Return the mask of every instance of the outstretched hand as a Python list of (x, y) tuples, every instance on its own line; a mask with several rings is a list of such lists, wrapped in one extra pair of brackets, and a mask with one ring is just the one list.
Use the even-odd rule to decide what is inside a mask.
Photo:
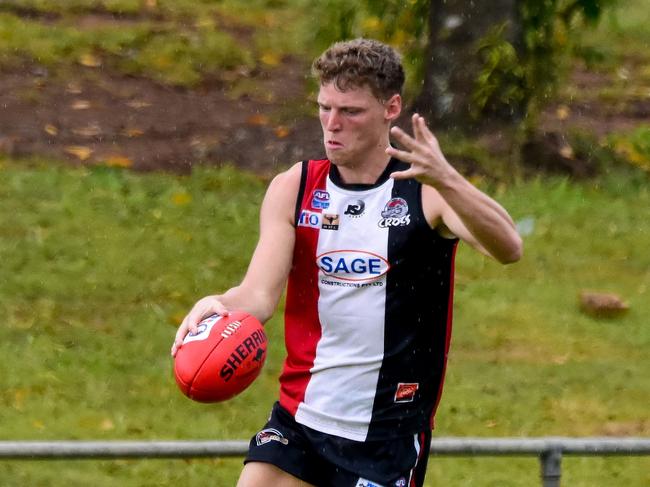
[(424, 118), (417, 113), (412, 116), (413, 137), (409, 135), (398, 127), (391, 127), (391, 135), (404, 147), (404, 151), (391, 146), (386, 149), (387, 154), (412, 165), (409, 169), (392, 173), (391, 178), (396, 179), (404, 179), (413, 178), (423, 183), (435, 186), (455, 171), (447, 161), (441, 150), (437, 139), (428, 127)]

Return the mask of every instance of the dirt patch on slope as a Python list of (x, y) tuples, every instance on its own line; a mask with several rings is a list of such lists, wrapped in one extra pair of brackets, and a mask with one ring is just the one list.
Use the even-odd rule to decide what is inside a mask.
[[(62, 77), (37, 66), (22, 67), (0, 75), (0, 151), (14, 156), (41, 155), (67, 160), (74, 164), (102, 164), (127, 166), (140, 170), (162, 169), (185, 172), (194, 164), (217, 164), (229, 162), (245, 168), (264, 172), (277, 166), (285, 166), (302, 158), (320, 156), (322, 151), (317, 120), (296, 108), (308, 104), (303, 74), (307, 68), (292, 60), (281, 67), (266, 72), (244, 73), (231, 82), (216, 80), (192, 90), (161, 85), (147, 79), (126, 76), (101, 70), (80, 67)], [(231, 88), (240, 85), (244, 87), (235, 91)], [(291, 116), (293, 110), (302, 115)]]
[[(123, 75), (106, 69), (79, 66), (58, 74), (36, 65), (15, 67), (0, 73), (0, 152), (13, 156), (39, 155), (64, 160), (74, 165), (97, 164), (130, 167), (137, 170), (167, 170), (186, 173), (196, 164), (216, 165), (228, 163), (266, 175), (272, 174), (298, 160), (323, 156), (319, 124), (306, 81), (309, 70), (305, 62), (286, 58), (280, 66), (251, 72), (224, 73), (221, 79), (209, 80), (193, 89), (165, 86), (148, 79)], [(595, 93), (591, 96), (551, 104), (540, 117), (540, 142), (529, 151), (524, 147), (524, 158), (538, 171), (560, 172), (582, 177), (594, 174), (588, 161), (578, 160), (567, 147), (565, 135), (576, 128), (601, 138), (612, 132), (629, 130), (650, 116), (650, 99), (639, 98), (621, 99), (615, 106), (596, 94), (612, 83), (611, 75), (594, 73), (578, 66), (570, 81), (580, 93)], [(483, 173), (478, 160), (452, 157), (452, 162), (466, 175)], [(500, 132), (481, 136), (482, 145), (490, 147), (489, 140), (502, 138)], [(409, 118), (406, 113), (401, 119), (403, 126)]]

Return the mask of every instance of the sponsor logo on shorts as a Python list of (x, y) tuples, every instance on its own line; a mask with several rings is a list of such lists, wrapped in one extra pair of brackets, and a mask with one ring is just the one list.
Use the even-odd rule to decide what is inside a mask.
[(316, 257), (316, 262), (322, 273), (329, 277), (344, 281), (351, 281), (355, 282), (370, 281), (378, 279), (388, 272), (390, 266), (387, 260), (381, 256), (376, 254), (360, 250), (337, 250), (323, 253)]
[(355, 487), (385, 487), (382, 485), (377, 483), (363, 478), (359, 478), (359, 479), (355, 485)]
[(395, 482), (394, 487), (405, 487), (407, 486), (407, 482), (406, 478), (402, 477)]
[(398, 383), (398, 384), (394, 400), (395, 403), (399, 403), (412, 402), (419, 387), (419, 383)]
[(339, 230), (339, 214), (331, 214), (323, 213), (322, 229), (331, 230)]
[(356, 202), (348, 205), (343, 215), (347, 215), (353, 218), (359, 218), (363, 213), (365, 209), (365, 202), (362, 200), (357, 200)]
[(195, 333), (189, 332), (183, 341), (183, 345), (184, 344), (194, 341), (199, 341), (207, 339), (210, 335), (210, 331), (212, 328), (221, 317), (221, 316), (216, 314), (207, 318), (200, 322), (197, 326), (197, 332)]
[(282, 433), (275, 429), (271, 428), (267, 428), (262, 430), (256, 434), (256, 442), (257, 446), (263, 445), (272, 441), (276, 441), (284, 445), (288, 445), (288, 440), (284, 437)]
[(402, 198), (396, 197), (388, 201), (381, 213), (382, 219), (377, 223), (381, 228), (385, 228), (397, 226), (405, 226), (410, 224), (410, 217), (408, 205), (406, 201)]
[(299, 217), (298, 222), (298, 226), (308, 227), (315, 228), (320, 228), (321, 224), (321, 214), (307, 210), (302, 210)]
[(317, 209), (327, 209), (330, 205), (330, 196), (328, 192), (324, 190), (317, 190), (319, 189), (313, 191), (311, 204), (312, 208)]

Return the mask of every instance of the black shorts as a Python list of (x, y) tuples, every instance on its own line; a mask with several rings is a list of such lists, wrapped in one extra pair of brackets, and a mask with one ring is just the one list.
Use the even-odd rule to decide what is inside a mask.
[(297, 423), (289, 412), (276, 403), (269, 419), (264, 428), (251, 439), (248, 455), (244, 462), (260, 462), (269, 463), (302, 480), (320, 487), (421, 487), (424, 481), (431, 440), (431, 431), (380, 441), (360, 442), (322, 433)]

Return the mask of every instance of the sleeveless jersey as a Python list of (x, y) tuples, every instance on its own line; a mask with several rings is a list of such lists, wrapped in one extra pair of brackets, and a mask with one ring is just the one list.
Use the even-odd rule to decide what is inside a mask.
[(421, 203), (422, 185), (414, 180), (392, 180), (388, 175), (409, 165), (392, 159), (375, 185), (347, 185), (342, 182), (336, 167), (327, 160), (311, 160), (302, 162), (302, 174), (295, 215), (296, 236), (292, 267), (288, 282), (285, 313), (285, 337), (287, 356), (281, 377), (280, 404), (292, 414), (297, 422), (319, 431), (358, 441), (384, 439), (423, 431), (433, 426), (433, 418), (441, 393), (451, 332), (454, 257), (458, 240), (444, 238), (426, 222)]

